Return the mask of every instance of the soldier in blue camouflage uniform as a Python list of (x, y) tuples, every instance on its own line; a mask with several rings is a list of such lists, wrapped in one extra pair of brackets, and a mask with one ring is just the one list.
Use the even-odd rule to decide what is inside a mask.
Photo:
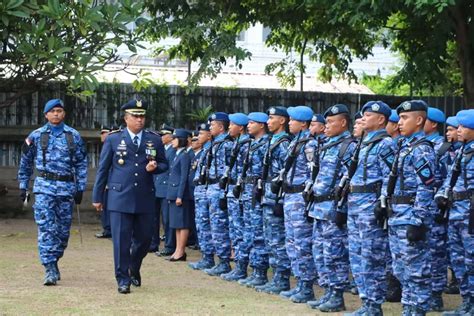
[(314, 219), (313, 230), (313, 244), (322, 245), (322, 254), (315, 254), (317, 271), (321, 278), (327, 278), (328, 283), (323, 296), (319, 299), (307, 303), (312, 308), (318, 308), (324, 312), (344, 310), (343, 290), (348, 286), (349, 264), (347, 246), (347, 227), (343, 222), (347, 215), (347, 206), (345, 205), (338, 209), (334, 189), (340, 181), (350, 159), (354, 146), (353, 141), (348, 130), (350, 122), (348, 107), (342, 104), (337, 104), (328, 109), (324, 114), (326, 121), (326, 132), (327, 140), (325, 144), (320, 150), (320, 171), (313, 186), (314, 200), (314, 205), (309, 214)]
[(286, 160), (291, 160), (291, 165), (284, 179), (283, 190), (285, 195), (284, 200), (284, 211), (286, 242), (286, 247), (288, 255), (290, 259), (292, 271), (297, 280), (297, 286), (290, 290), (281, 292), (280, 296), (287, 298), (296, 303), (304, 303), (314, 298), (313, 283), (316, 277), (315, 267), (312, 252), (312, 225), (304, 211), (305, 207), (305, 203), (302, 193), (305, 188), (305, 182), (309, 179), (311, 174), (310, 165), (313, 159), (316, 142), (310, 135), (309, 126), (314, 112), (308, 106), (298, 106), (294, 107), (289, 107), (287, 111), (290, 117), (289, 128), (291, 133), (297, 137), (290, 143)]
[(389, 240), (393, 263), (393, 272), (402, 285), (402, 293), (403, 315), (425, 315), (430, 308), (431, 290), (431, 256), (429, 248), (429, 231), (433, 216), (430, 205), (433, 199), (433, 187), (435, 180), (435, 154), (431, 143), (424, 138), (423, 128), (426, 117), (427, 107), (426, 102), (419, 100), (405, 101), (396, 109), (400, 118), (399, 122), (400, 132), (403, 138), (399, 140), (400, 144), (395, 155), (394, 162), (398, 157), (398, 164), (393, 168), (396, 184), (393, 192), (387, 192), (388, 183), (384, 185), (380, 202), (381, 209), (385, 206), (384, 199), (389, 198), (387, 205), (392, 207), (386, 210), (389, 217)]
[(201, 123), (198, 129), (199, 131), (198, 140), (202, 145), (202, 149), (196, 156), (196, 168), (194, 180), (195, 186), (194, 192), (195, 204), (195, 220), (199, 245), (202, 256), (201, 260), (189, 264), (190, 267), (196, 270), (202, 270), (214, 267), (214, 257), (215, 249), (211, 233), (209, 209), (209, 200), (207, 194), (206, 184), (204, 182), (200, 182), (204, 176), (203, 171), (207, 163), (208, 153), (211, 147), (211, 139), (210, 128), (209, 124)]
[(227, 210), (223, 210), (219, 204), (220, 199), (224, 197), (224, 190), (219, 188), (219, 180), (224, 174), (225, 169), (229, 162), (232, 146), (232, 140), (227, 131), (229, 123), (229, 119), (227, 114), (222, 112), (216, 112), (209, 117), (211, 134), (214, 137), (211, 149), (212, 159), (207, 179), (208, 188), (207, 193), (209, 201), (211, 232), (216, 254), (219, 258), (220, 262), (212, 268), (203, 270), (208, 274), (214, 276), (219, 276), (231, 270), (230, 263), (231, 249), (229, 233), (229, 220)]
[(348, 199), (348, 234), (349, 254), (352, 274), (357, 286), (362, 303), (362, 307), (349, 315), (369, 315), (374, 316), (383, 314), (381, 306), (385, 301), (386, 285), (386, 256), (388, 244), (388, 238), (387, 233), (376, 219), (374, 211), (379, 196), (383, 181), (388, 177), (393, 160), (393, 142), (385, 129), (391, 110), (388, 105), (380, 101), (369, 101), (362, 109), (361, 125), (365, 133), (358, 159), (357, 168), (350, 182), (350, 189)]
[(59, 99), (54, 99), (47, 102), (44, 109), (44, 113), (48, 123), (31, 133), (26, 139), (23, 147), (18, 177), (22, 200), (26, 199), (30, 177), (33, 173), (35, 164), (38, 173), (32, 190), (35, 194), (34, 215), (38, 228), (38, 246), (40, 259), (46, 270), (44, 285), (55, 285), (60, 278), (60, 273), (58, 267), (58, 261), (63, 255), (68, 243), (72, 218), (73, 203), (80, 204), (87, 179), (87, 156), (84, 143), (77, 131), (64, 123), (65, 114), (63, 101)]
[(227, 190), (227, 207), (229, 218), (229, 233), (234, 253), (235, 268), (228, 273), (222, 274), (221, 278), (228, 281), (236, 281), (247, 277), (247, 268), (249, 259), (248, 254), (241, 249), (244, 242), (244, 224), (239, 197), (233, 196), (233, 190), (239, 176), (242, 172), (243, 162), (246, 150), (250, 141), (248, 134), (246, 134), (246, 128), (248, 121), (247, 115), (240, 113), (229, 114), (230, 123), (229, 128), (229, 134), (234, 140), (232, 155), (236, 155), (235, 161), (229, 161), (234, 166), (227, 166), (226, 173), (229, 182)]
[(269, 264), (272, 268), (273, 272), (273, 277), (270, 281), (263, 285), (255, 287), (258, 292), (263, 292), (271, 294), (278, 294), (289, 289), (290, 285), (289, 280), (291, 272), (290, 267), (290, 261), (285, 246), (285, 227), (283, 213), (283, 200), (277, 200), (277, 196), (271, 190), (271, 180), (276, 177), (284, 167), (285, 161), (287, 155), (290, 138), (286, 131), (286, 127), (288, 123), (288, 114), (286, 108), (281, 106), (273, 106), (267, 111), (269, 118), (267, 122), (268, 128), (272, 136), (264, 161), (264, 169), (268, 168), (268, 173), (265, 182), (264, 197), (262, 202), (264, 221), (264, 228), (265, 240), (269, 253)]
[[(450, 171), (446, 180), (436, 196), (437, 203), (440, 208), (448, 206), (448, 197), (452, 195), (452, 205), (449, 214), (448, 239), (448, 246), (452, 267), (460, 283), (460, 289), (463, 301), (461, 305), (454, 311), (442, 313), (445, 316), (461, 316), (474, 315), (474, 193), (474, 109), (460, 111), (456, 116), (459, 124), (458, 135), (464, 142), (464, 146), (458, 152), (453, 167)], [(457, 173), (457, 179), (453, 174)]]
[[(447, 267), (448, 263), (447, 258), (447, 223), (443, 218), (435, 217), (431, 227), (429, 241), (432, 261), (431, 266), (432, 293), (431, 308), (432, 311), (442, 311), (443, 307), (442, 293), (447, 282)], [(440, 110), (429, 106), (427, 113), (427, 119), (424, 126), (424, 132), (428, 141), (432, 142), (436, 154), (435, 167), (435, 191), (439, 189), (447, 175), (447, 161), (449, 157), (448, 149), (452, 145), (444, 141), (444, 137), (439, 134), (438, 127), (445, 123), (445, 114)], [(438, 212), (436, 204), (434, 201), (430, 204), (434, 215)]]
[(248, 115), (248, 132), (253, 138), (246, 154), (246, 162), (243, 163), (248, 165), (248, 169), (244, 175), (245, 169), (241, 175), (243, 180), (242, 193), (243, 210), (244, 240), (242, 244), (242, 251), (249, 256), (249, 264), (253, 270), (252, 274), (246, 278), (238, 281), (241, 285), (253, 287), (265, 284), (267, 282), (268, 258), (268, 250), (265, 244), (263, 228), (263, 212), (261, 204), (261, 200), (263, 193), (263, 186), (262, 173), (264, 156), (270, 139), (266, 133), (266, 123), (268, 119), (268, 115), (261, 112), (253, 112)]

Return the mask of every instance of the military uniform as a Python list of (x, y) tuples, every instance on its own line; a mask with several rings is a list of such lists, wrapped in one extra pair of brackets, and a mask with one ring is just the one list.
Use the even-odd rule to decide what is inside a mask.
[[(38, 227), (38, 245), (40, 261), (46, 268), (46, 276), (45, 285), (55, 284), (60, 277), (57, 262), (63, 255), (69, 240), (72, 217), (74, 198), (77, 193), (81, 196), (86, 187), (87, 173), (87, 155), (84, 142), (76, 130), (63, 123), (56, 125), (48, 123), (42, 127), (32, 132), (25, 140), (18, 173), (19, 186), (20, 190), (27, 190), (29, 181), (36, 165), (38, 173), (34, 183), (33, 192), (35, 196), (34, 213), (35, 221)], [(44, 114), (56, 107), (64, 108), (60, 99), (49, 100), (45, 107)]]

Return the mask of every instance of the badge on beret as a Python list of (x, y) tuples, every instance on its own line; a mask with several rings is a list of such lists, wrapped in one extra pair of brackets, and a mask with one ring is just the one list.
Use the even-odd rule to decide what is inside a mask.
[(338, 107), (337, 106), (333, 106), (331, 110), (331, 111), (333, 114), (337, 114), (339, 111)]
[(141, 100), (137, 100), (136, 102), (136, 106), (140, 108), (141, 106), (142, 108), (142, 101)]
[(216, 115), (214, 114), (212, 114), (211, 119), (214, 120), (216, 119)]
[(409, 102), (403, 102), (402, 105), (403, 109), (406, 110), (406, 111), (411, 109), (411, 103)]
[(203, 129), (207, 128), (206, 127), (206, 124), (202, 123), (204, 124), (201, 124), (200, 128)]
[(377, 104), (373, 104), (372, 107), (372, 111), (376, 111), (376, 112), (380, 110), (380, 106)]
[(274, 108), (270, 108), (269, 113), (270, 115), (274, 115), (276, 113), (276, 109)]

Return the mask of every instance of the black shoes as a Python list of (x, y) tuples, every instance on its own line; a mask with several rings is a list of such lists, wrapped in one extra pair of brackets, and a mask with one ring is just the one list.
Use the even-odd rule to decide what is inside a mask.
[(152, 246), (148, 249), (148, 253), (152, 253), (159, 252), (159, 247), (157, 246)]
[(130, 292), (130, 285), (122, 285), (118, 287), (118, 292), (121, 294), (129, 294)]
[(173, 257), (169, 259), (170, 262), (185, 261), (186, 261), (187, 255), (185, 252), (184, 255), (180, 256), (182, 257), (177, 258), (173, 258)]
[(141, 277), (140, 273), (133, 273), (135, 274), (131, 274), (131, 283), (133, 286), (140, 287), (141, 285)]
[(158, 256), (163, 256), (163, 257), (172, 255), (174, 252), (174, 250), (168, 248), (164, 248), (159, 252), (154, 253)]
[(112, 237), (110, 233), (107, 233), (103, 231), (99, 233), (97, 233), (96, 232), (95, 237), (101, 239), (106, 238), (110, 238)]

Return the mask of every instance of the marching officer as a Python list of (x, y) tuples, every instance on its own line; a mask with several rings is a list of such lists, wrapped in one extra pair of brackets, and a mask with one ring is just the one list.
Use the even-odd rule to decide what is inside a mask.
[(442, 313), (445, 316), (465, 316), (474, 314), (474, 202), (474, 109), (460, 111), (456, 116), (457, 120), (459, 124), (458, 133), (459, 138), (463, 140), (464, 146), (459, 149), (453, 166), (450, 170), (449, 174), (443, 185), (436, 195), (437, 206), (441, 209), (446, 209), (449, 204), (448, 198), (452, 196), (451, 210), (449, 211), (448, 242), (448, 246), (452, 267), (458, 280), (460, 281), (460, 290), (462, 298), (462, 304), (454, 311)]
[(19, 185), (22, 202), (27, 198), (27, 192), (31, 175), (36, 167), (38, 174), (35, 180), (33, 190), (35, 194), (34, 215), (38, 230), (38, 245), (40, 261), (45, 268), (44, 285), (55, 285), (61, 279), (58, 265), (58, 261), (63, 255), (68, 243), (72, 218), (73, 204), (80, 204), (87, 179), (87, 155), (85, 145), (78, 132), (64, 123), (65, 115), (63, 100), (53, 98), (46, 103), (43, 112), (48, 123), (33, 132), (26, 138), (22, 148), (22, 152), (18, 174)]
[(314, 205), (309, 214), (314, 219), (313, 230), (313, 245), (321, 245), (320, 249), (313, 247), (313, 254), (317, 271), (325, 290), (324, 294), (317, 300), (309, 301), (308, 305), (314, 309), (318, 309), (323, 312), (333, 312), (345, 310), (343, 295), (344, 289), (348, 286), (349, 264), (347, 245), (347, 229), (345, 221), (347, 217), (347, 208), (346, 204), (338, 205), (335, 188), (340, 181), (348, 166), (354, 147), (353, 141), (349, 132), (350, 119), (348, 107), (343, 104), (336, 104), (328, 109), (324, 114), (326, 121), (326, 131), (327, 141), (320, 150), (320, 169), (313, 187), (314, 197)]
[(107, 206), (110, 213), (114, 254), (115, 274), (118, 285), (118, 292), (122, 294), (130, 293), (130, 284), (141, 287), (141, 280), (140, 269), (142, 262), (148, 251), (154, 230), (155, 208), (155, 189), (153, 183), (153, 174), (165, 172), (168, 168), (168, 164), (160, 135), (144, 130), (146, 107), (146, 102), (134, 98), (120, 108), (125, 111), (124, 119), (127, 127), (109, 135), (104, 143), (93, 192), (93, 205), (99, 212), (103, 206), (103, 192), (107, 184), (108, 190)]
[(202, 144), (202, 150), (194, 155), (196, 160), (197, 158), (195, 175), (193, 181), (195, 184), (194, 194), (195, 202), (195, 219), (199, 245), (203, 257), (199, 261), (189, 263), (189, 265), (192, 269), (201, 270), (212, 268), (215, 262), (214, 261), (215, 247), (212, 239), (209, 208), (209, 200), (207, 194), (207, 188), (206, 177), (208, 173), (207, 169), (212, 162), (210, 148), (211, 150), (211, 136), (209, 124), (203, 123), (199, 125), (198, 142)]
[(269, 116), (267, 122), (268, 130), (272, 134), (270, 144), (263, 160), (263, 168), (262, 177), (266, 177), (265, 182), (264, 197), (262, 202), (264, 221), (264, 230), (265, 242), (269, 252), (269, 264), (272, 268), (273, 272), (273, 279), (263, 285), (255, 287), (258, 292), (263, 292), (271, 294), (277, 294), (289, 290), (290, 286), (289, 280), (291, 272), (290, 261), (285, 246), (285, 231), (283, 211), (283, 200), (271, 191), (271, 183), (272, 179), (276, 178), (284, 167), (288, 150), (288, 146), (291, 140), (287, 132), (286, 133), (289, 117), (286, 108), (281, 106), (270, 107), (267, 112)]

